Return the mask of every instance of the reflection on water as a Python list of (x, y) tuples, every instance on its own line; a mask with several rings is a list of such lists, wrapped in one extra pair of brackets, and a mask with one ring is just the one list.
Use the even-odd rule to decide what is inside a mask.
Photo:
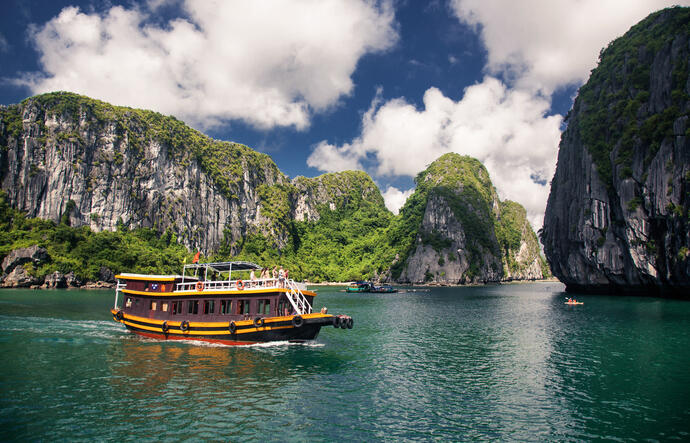
[(238, 347), (145, 339), (128, 332), (109, 317), (112, 294), (81, 291), (0, 291), (0, 351), (7, 361), (0, 380), (0, 440), (188, 439), (305, 441), (360, 440), (495, 440), (688, 439), (690, 416), (690, 353), (690, 303), (669, 300), (578, 296), (586, 304), (566, 307), (561, 286), (552, 283), (461, 288), (438, 288), (418, 293), (349, 295), (330, 288), (321, 288), (317, 302), (331, 311), (353, 314), (356, 328), (347, 331), (325, 327), (316, 341), (302, 345), (283, 343)]

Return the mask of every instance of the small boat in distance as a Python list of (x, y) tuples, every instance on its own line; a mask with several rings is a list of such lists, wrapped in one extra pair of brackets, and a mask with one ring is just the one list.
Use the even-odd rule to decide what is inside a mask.
[(345, 291), (351, 293), (394, 293), (399, 291), (390, 285), (376, 285), (369, 281), (357, 281), (351, 283), (346, 287)]
[(582, 305), (585, 303), (581, 302), (578, 302), (577, 300), (570, 298), (565, 302), (565, 304), (570, 305)]
[(116, 276), (118, 280), (114, 307), (111, 311), (114, 320), (123, 324), (132, 332), (145, 337), (167, 340), (196, 340), (233, 345), (241, 345), (273, 341), (302, 341), (315, 339), (323, 326), (330, 325), (344, 329), (353, 327), (353, 319), (345, 315), (329, 315), (324, 307), (321, 312), (312, 313), (312, 302), (317, 293), (307, 290), (306, 285), (287, 279), (257, 279), (244, 281), (233, 277), (233, 273), (260, 270), (260, 266), (250, 262), (236, 262), (196, 263), (183, 266), (183, 275), (156, 275), (123, 273)]
[(382, 285), (376, 286), (378, 285), (372, 285), (370, 292), (377, 293), (394, 293), (398, 292), (398, 290), (390, 285)]
[(357, 281), (349, 284), (346, 288), (346, 292), (351, 293), (361, 293), (370, 292), (372, 287), (372, 283), (367, 281)]

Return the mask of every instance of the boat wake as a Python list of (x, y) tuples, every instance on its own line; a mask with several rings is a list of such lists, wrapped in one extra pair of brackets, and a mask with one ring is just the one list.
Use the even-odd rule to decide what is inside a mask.
[(292, 346), (298, 346), (319, 348), (325, 346), (325, 344), (312, 341), (272, 341), (274, 342), (259, 343), (248, 345), (245, 347), (260, 348), (270, 348)]
[(198, 340), (165, 340), (147, 337), (144, 337), (132, 334), (137, 339), (145, 342), (179, 344), (184, 344), (197, 347), (220, 348), (282, 348), (290, 346), (297, 346), (319, 348), (325, 346), (325, 344), (312, 341), (276, 341), (243, 345), (233, 345), (209, 342)]
[(73, 340), (86, 338), (115, 340), (121, 338), (123, 332), (119, 324), (106, 320), (71, 320), (58, 318), (40, 317), (23, 317), (0, 315), (0, 330), (4, 333), (25, 333), (34, 334), (40, 336), (48, 336), (55, 339)]

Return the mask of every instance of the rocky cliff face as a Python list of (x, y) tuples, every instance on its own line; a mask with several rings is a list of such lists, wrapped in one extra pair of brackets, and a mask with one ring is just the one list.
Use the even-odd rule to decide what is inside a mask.
[[(71, 93), (52, 93), (30, 98), (20, 104), (0, 108), (0, 186), (6, 195), (1, 199), (30, 217), (52, 220), (71, 227), (88, 226), (94, 232), (143, 227), (152, 228), (190, 248), (223, 259), (233, 256), (264, 262), (280, 262), (301, 276), (316, 280), (346, 280), (378, 277), (404, 282), (473, 283), (542, 278), (543, 274), (538, 248), (523, 208), (513, 202), (500, 202), (484, 167), (476, 160), (448, 153), (417, 177), (417, 190), (397, 218), (386, 209), (379, 188), (365, 172), (351, 171), (289, 180), (268, 157), (242, 145), (213, 140), (173, 118), (152, 112), (114, 106)], [(36, 241), (56, 255), (39, 268), (45, 286), (72, 286), (82, 284), (76, 279), (107, 282), (126, 265), (118, 254), (94, 260), (58, 249), (46, 238)], [(41, 285), (34, 277), (37, 266), (6, 271), (12, 285)], [(76, 273), (69, 274), (71, 262), (80, 264)], [(27, 242), (17, 233), (18, 246)], [(11, 251), (11, 245), (1, 245)]]
[(544, 273), (536, 237), (525, 217), (524, 208), (513, 202), (501, 203), (484, 166), (477, 160), (455, 154), (446, 154), (433, 163), (416, 178), (417, 188), (401, 211), (401, 219), (397, 231), (412, 233), (414, 241), (405, 248), (393, 269), (393, 278), (402, 282), (471, 283), (499, 282), (503, 280), (543, 278)]
[(690, 125), (687, 118), (690, 107), (690, 77), (687, 72), (690, 53), (690, 8), (671, 8), (651, 15), (602, 51), (599, 65), (578, 93), (560, 144), (557, 169), (553, 179), (542, 234), (545, 252), (553, 273), (572, 290), (600, 292), (632, 291), (649, 293), (670, 292), (687, 293), (690, 282), (690, 226), (688, 222), (688, 208), (690, 201)]
[[(343, 202), (340, 196), (348, 190), (335, 190), (325, 183), (338, 182), (339, 174), (329, 174), (327, 178), (296, 179), (294, 184), (279, 170), (271, 159), (242, 145), (213, 140), (176, 120), (153, 112), (118, 107), (70, 93), (52, 93), (31, 98), (0, 110), (0, 184), (12, 205), (31, 216), (58, 221), (67, 216), (72, 226), (88, 225), (93, 231), (114, 230), (119, 223), (129, 228), (150, 227), (160, 231), (171, 230), (189, 248), (211, 253), (224, 243), (235, 253), (239, 249), (238, 242), (249, 233), (259, 233), (270, 238), (279, 249), (288, 243), (287, 219), (318, 220), (320, 205), (336, 210)], [(362, 189), (367, 198), (380, 193), (368, 176)], [(349, 178), (342, 183), (351, 186), (354, 182)]]

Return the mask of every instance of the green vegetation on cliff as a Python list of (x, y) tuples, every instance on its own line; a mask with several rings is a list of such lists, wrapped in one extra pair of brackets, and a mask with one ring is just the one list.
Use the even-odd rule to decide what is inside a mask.
[(35, 277), (43, 277), (56, 271), (64, 273), (73, 272), (77, 278), (83, 281), (98, 281), (101, 267), (105, 267), (114, 272), (169, 273), (179, 273), (183, 259), (191, 260), (192, 255), (184, 246), (179, 244), (175, 235), (168, 231), (162, 235), (154, 230), (142, 228), (130, 231), (122, 227), (114, 232), (106, 231), (95, 233), (88, 226), (72, 227), (68, 224), (69, 217), (65, 216), (60, 224), (36, 218), (28, 218), (23, 214), (9, 206), (4, 193), (0, 192), (0, 257), (5, 257), (11, 250), (37, 245), (45, 248), (51, 258), (38, 269), (33, 269), (29, 264), (27, 271)]
[[(583, 141), (593, 158), (602, 181), (611, 188), (613, 181), (614, 167), (619, 166), (622, 178), (632, 177), (632, 156), (635, 143), (641, 143), (648, 146), (646, 164), (654, 157), (664, 139), (673, 136), (673, 123), (677, 118), (689, 114), (685, 104), (690, 98), (686, 91), (688, 72), (688, 59), (684, 57), (674, 60), (675, 66), (670, 79), (670, 91), (660, 90), (658, 84), (652, 85), (652, 71), (656, 55), (664, 51), (672, 57), (672, 46), (677, 39), (681, 45), (686, 45), (690, 34), (690, 8), (678, 7), (655, 12), (630, 29), (624, 36), (613, 41), (600, 54), (598, 66), (592, 71), (589, 81), (581, 87), (572, 112), (579, 115), (579, 130)], [(668, 92), (670, 99), (663, 109), (652, 109), (659, 103), (651, 103), (654, 93), (658, 96)]]
[[(232, 253), (232, 246), (227, 239), (214, 260), (241, 259), (254, 261), (266, 265), (280, 264), (288, 268), (292, 278), (314, 281), (345, 281), (371, 277), (386, 270), (394, 255), (386, 241), (386, 232), (394, 216), (386, 209), (378, 188), (366, 173), (359, 171), (347, 171), (340, 173), (332, 173), (313, 178), (300, 177), (289, 187), (278, 185), (270, 187), (264, 186), (259, 189), (262, 198), (261, 213), (288, 230), (288, 245), (281, 250), (275, 241), (258, 232), (250, 235), (242, 240), (237, 254)], [(305, 221), (292, 220), (288, 216), (292, 204), (290, 191), (294, 191), (298, 188), (320, 200), (329, 200), (333, 208), (325, 202), (315, 207), (319, 217), (317, 221)]]
[[(494, 236), (494, 217), (491, 206), (498, 200), (487, 170), (479, 161), (473, 158), (452, 153), (448, 153), (440, 157), (415, 178), (416, 188), (414, 193), (407, 201), (400, 212), (400, 216), (392, 228), (390, 234), (391, 247), (396, 249), (401, 259), (396, 262), (392, 269), (393, 278), (397, 278), (405, 267), (407, 258), (411, 255), (416, 247), (416, 241), (428, 202), (435, 198), (442, 198), (452, 211), (454, 216), (461, 223), (468, 240), (467, 244), (471, 263), (481, 262), (483, 250), (487, 250), (497, 256), (501, 253), (496, 247)], [(432, 232), (422, 236), (422, 243), (430, 245), (436, 249), (449, 246), (447, 240)]]
[[(207, 173), (224, 196), (231, 199), (237, 197), (238, 186), (242, 179), (244, 170), (248, 169), (259, 175), (259, 180), (264, 181), (263, 172), (268, 170), (280, 175), (276, 165), (268, 155), (257, 152), (241, 144), (214, 140), (173, 117), (151, 111), (113, 105), (84, 96), (68, 92), (52, 92), (28, 98), (19, 104), (0, 109), (0, 118), (7, 131), (0, 131), (0, 146), (7, 148), (7, 136), (3, 139), (1, 133), (7, 132), (8, 136), (18, 137), (22, 130), (21, 109), (35, 110), (42, 125), (43, 138), (49, 135), (44, 122), (55, 117), (70, 123), (72, 127), (60, 132), (56, 137), (64, 137), (75, 133), (82, 124), (88, 125), (91, 133), (106, 133), (107, 126), (114, 125), (118, 150), (111, 160), (121, 165), (126, 157), (135, 165), (141, 158), (143, 146), (155, 141), (166, 148), (167, 155), (184, 168), (193, 159), (197, 160), (203, 171)], [(75, 140), (83, 147), (85, 141), (75, 135)]]

